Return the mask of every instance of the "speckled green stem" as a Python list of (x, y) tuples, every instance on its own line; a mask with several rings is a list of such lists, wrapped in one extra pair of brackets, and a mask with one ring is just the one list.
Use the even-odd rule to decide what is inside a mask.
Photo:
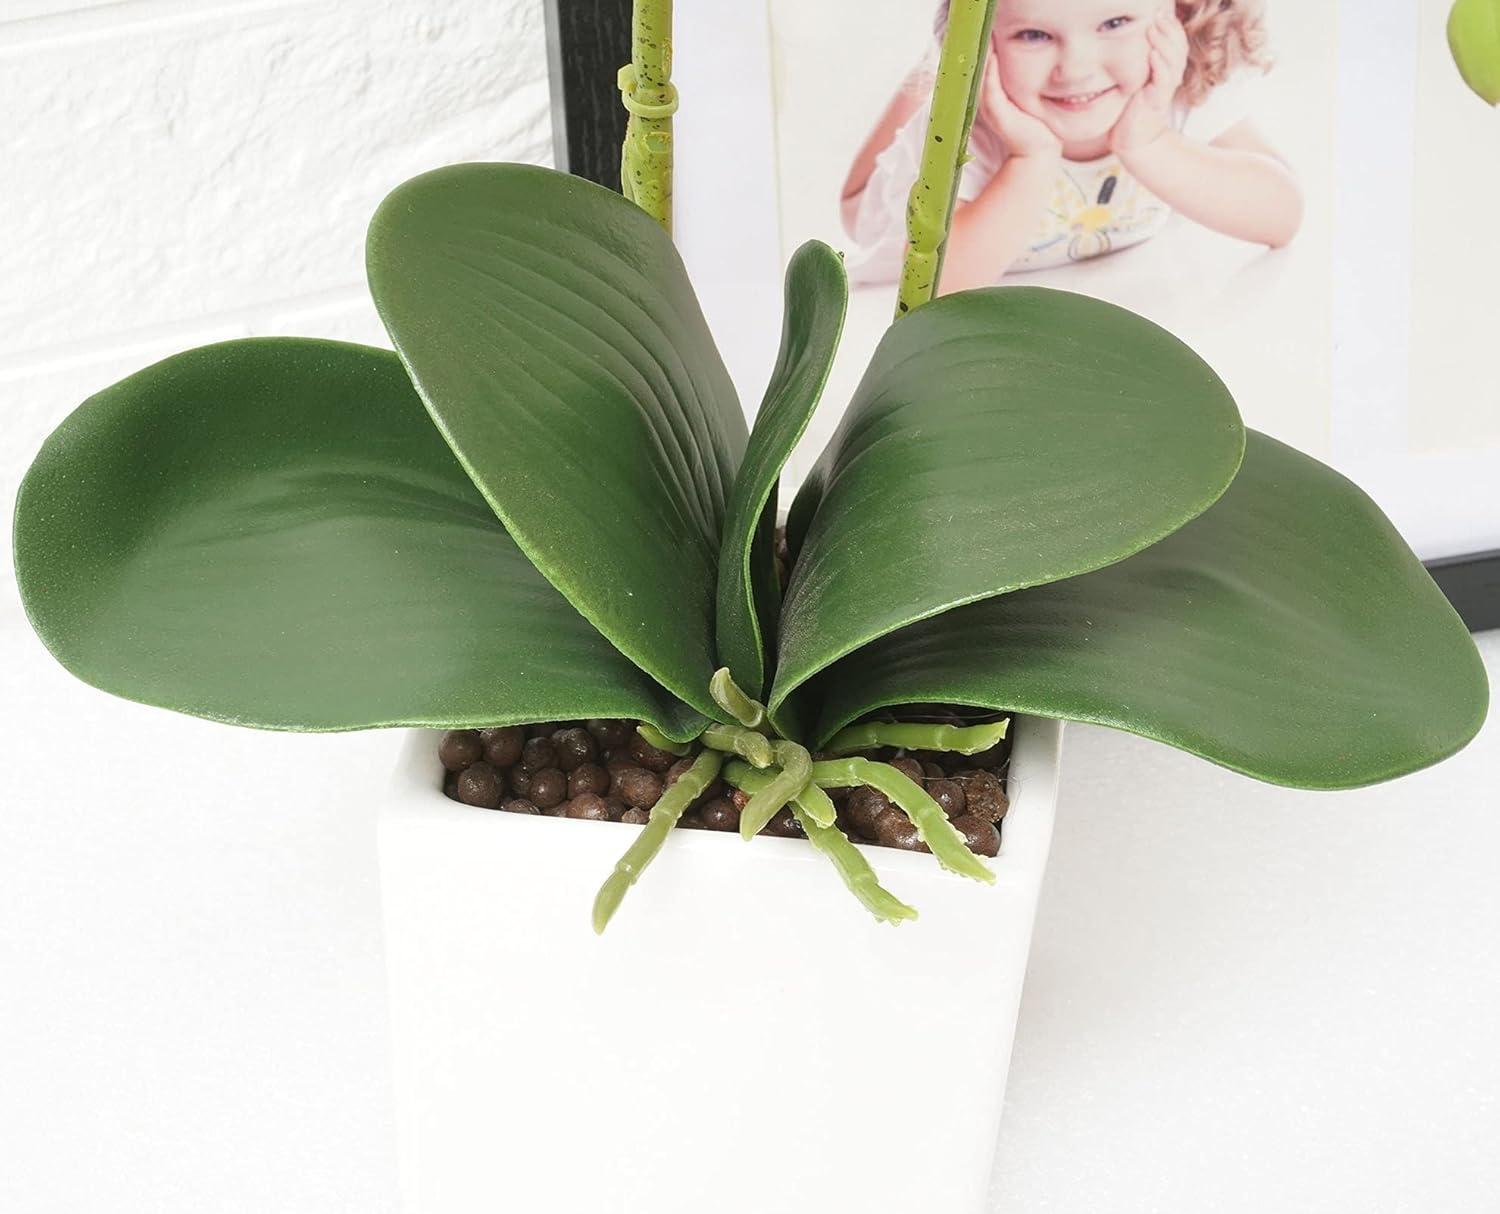
[(746, 728), (762, 730), (766, 719), (766, 710), (764, 705), (750, 697), (735, 683), (728, 667), (723, 667), (716, 671), (710, 682), (710, 693), (716, 704)]
[(1008, 719), (997, 722), (965, 727), (941, 724), (866, 722), (841, 730), (822, 748), (825, 753), (840, 754), (886, 747), (914, 750), (945, 751), (971, 755), (991, 748), (1006, 737)]
[(634, 0), (632, 28), (632, 62), (621, 69), (618, 80), (624, 105), (630, 113), (622, 153), (621, 181), (623, 194), (657, 220), (670, 233), (672, 229), (673, 115), (677, 108), (677, 93), (671, 82), (672, 0)]
[(780, 769), (763, 789), (753, 794), (741, 813), (740, 832), (743, 839), (750, 840), (763, 829), (773, 816), (806, 786), (811, 776), (812, 764), (810, 753), (798, 743), (785, 740), (777, 740), (772, 743), (776, 764)]
[(765, 735), (742, 727), (715, 724), (707, 727), (700, 736), (700, 740), (704, 745), (720, 751), (738, 755), (746, 759), (756, 768), (766, 768), (776, 761), (773, 744)]
[(685, 757), (693, 752), (691, 743), (678, 743), (671, 740), (654, 727), (642, 721), (637, 727), (637, 731), (648, 744), (655, 748), (681, 757)]
[(975, 111), (997, 0), (951, 0), (932, 100), (919, 174), (908, 198), (907, 218), (908, 247), (899, 286), (896, 316), (897, 320), (933, 297), (940, 278), (944, 251)]
[(883, 793), (905, 812), (917, 830), (919, 836), (942, 866), (956, 873), (989, 883), (995, 880), (993, 872), (969, 850), (963, 837), (949, 821), (941, 807), (918, 785), (899, 770), (889, 765), (855, 757), (822, 761), (812, 764), (812, 778), (821, 787), (846, 787), (861, 784), (869, 785)]
[(660, 796), (639, 834), (602, 886), (594, 902), (592, 920), (595, 933), (602, 933), (629, 889), (659, 852), (667, 837), (684, 812), (706, 789), (718, 775), (724, 762), (723, 753), (706, 748), (697, 756), (689, 770)]
[[(793, 811), (814, 847), (828, 857), (846, 886), (873, 915), (882, 921), (894, 924), (917, 917), (917, 911), (897, 898), (881, 886), (872, 868), (861, 852), (834, 825), (821, 825), (821, 819), (832, 814), (834, 809), (826, 794), (815, 784), (810, 784), (793, 799)], [(742, 762), (730, 761), (722, 771), (727, 782), (753, 795), (765, 787), (773, 777), (770, 773), (755, 770)]]

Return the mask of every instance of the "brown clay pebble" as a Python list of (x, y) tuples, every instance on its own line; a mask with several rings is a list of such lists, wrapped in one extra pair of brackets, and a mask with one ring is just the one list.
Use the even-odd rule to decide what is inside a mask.
[(501, 768), (513, 766), (520, 758), (525, 739), (525, 730), (519, 726), (508, 726), (479, 731), (484, 747), (484, 758), (494, 766)]
[(525, 727), (529, 737), (543, 737), (550, 738), (552, 734), (564, 726), (559, 722), (538, 722)]
[(596, 758), (598, 749), (596, 741), (584, 728), (568, 728), (553, 735), (552, 741), (557, 754), (558, 765), (564, 772), (570, 772), (585, 763), (591, 762)]
[(685, 757), (676, 760), (666, 771), (663, 777), (663, 783), (664, 787), (670, 788), (684, 775), (690, 770), (694, 761), (692, 757)]
[(730, 792), (730, 797), (737, 809), (742, 811), (748, 803), (750, 799), (750, 794), (739, 788), (735, 788)]
[(519, 766), (528, 773), (534, 773), (545, 768), (556, 768), (558, 765), (556, 749), (550, 737), (532, 737), (525, 742)]
[(442, 736), (439, 746), (439, 758), (444, 767), (451, 771), (460, 771), (483, 757), (483, 747), (478, 730), (450, 730)]
[(587, 793), (602, 795), (609, 791), (610, 781), (609, 773), (602, 767), (595, 763), (583, 763), (571, 771), (568, 776), (568, 793), (571, 798)]
[(966, 810), (966, 801), (964, 789), (960, 783), (951, 779), (929, 781), (926, 787), (928, 794), (938, 803), (950, 820), (963, 814)]
[(567, 778), (559, 769), (548, 767), (536, 772), (531, 777), (528, 798), (542, 809), (548, 809), (564, 801), (567, 794)]
[(445, 795), (452, 799), (457, 800), (456, 783), (457, 785), (457, 773), (449, 771), (444, 773), (443, 790)]
[(631, 807), (624, 810), (619, 817), (619, 821), (636, 825), (645, 825), (649, 820), (649, 812), (645, 810)]
[(459, 774), (456, 785), (457, 799), (465, 804), (494, 809), (499, 806), (502, 789), (499, 773), (488, 763), (479, 760)]
[(690, 812), (681, 816), (677, 823), (677, 829), (681, 829), (700, 830), (705, 829), (705, 824), (696, 813)]
[(586, 722), (586, 729), (604, 749), (618, 747), (626, 743), (635, 730), (631, 722), (620, 720), (593, 719)]
[(882, 815), (892, 810), (892, 803), (882, 792), (867, 785), (860, 785), (852, 790), (845, 804), (845, 814), (852, 825), (863, 836), (870, 839), (876, 838), (877, 822)]
[(948, 773), (940, 764), (930, 758), (922, 760), (922, 765), (925, 776), (929, 779), (942, 779), (946, 777)]
[(909, 756), (904, 756), (891, 759), (888, 764), (897, 769), (920, 786), (924, 784), (926, 774), (920, 762)]
[(992, 773), (981, 771), (964, 778), (967, 811), (992, 822), (998, 822), (1004, 817), (1008, 807), (1008, 800), (1001, 780)]
[(773, 816), (762, 830), (761, 834), (787, 838), (799, 838), (804, 837), (804, 833), (789, 807), (783, 807)]
[(529, 797), (531, 792), (532, 774), (524, 771), (518, 766), (507, 771), (507, 779), (511, 790), (517, 797)]
[(631, 738), (628, 745), (630, 757), (640, 766), (656, 773), (665, 773), (677, 760), (677, 756), (653, 746), (637, 732)]
[(612, 781), (618, 778), (621, 772), (639, 768), (629, 757), (622, 753), (617, 753), (605, 762), (604, 766)]
[(894, 808), (880, 815), (875, 824), (875, 839), (886, 846), (915, 851), (928, 851), (927, 845), (922, 842), (916, 828), (902, 811)]
[(965, 843), (969, 850), (979, 855), (993, 857), (998, 854), (1000, 839), (999, 832), (992, 823), (974, 814), (965, 814), (953, 819), (953, 826), (963, 835)]
[(540, 812), (539, 807), (529, 800), (517, 797), (512, 797), (501, 802), (500, 809), (508, 812), (535, 815)]
[(628, 767), (620, 770), (612, 782), (611, 791), (630, 806), (649, 810), (660, 798), (663, 790), (661, 777), (655, 773), (639, 767)]
[(585, 794), (568, 800), (564, 816), (571, 818), (598, 821), (605, 821), (610, 819), (609, 807), (603, 797), (593, 794)]
[(710, 800), (697, 811), (700, 819), (705, 827), (712, 830), (737, 831), (740, 823), (741, 811), (730, 797), (721, 796)]

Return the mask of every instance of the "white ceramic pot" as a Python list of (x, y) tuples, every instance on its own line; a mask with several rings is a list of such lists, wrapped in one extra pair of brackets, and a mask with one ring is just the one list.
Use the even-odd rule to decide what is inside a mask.
[(405, 1214), (910, 1214), (979, 1214), (985, 1202), (1032, 925), (1052, 830), (1061, 728), (1058, 723), (1027, 718), (1017, 723), (997, 883), (988, 887), (942, 872), (929, 855), (867, 848), (883, 883), (921, 913), (898, 928), (875, 922), (845, 889), (829, 863), (803, 841), (676, 830), (601, 938), (590, 929), (591, 900), (636, 827), (469, 809), (442, 796), (434, 731), (410, 733), (380, 831), (400, 1172)]

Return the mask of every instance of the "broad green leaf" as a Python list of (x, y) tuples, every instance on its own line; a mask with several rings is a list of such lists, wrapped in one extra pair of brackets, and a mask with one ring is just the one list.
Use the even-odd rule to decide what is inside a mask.
[(364, 347), (301, 339), (259, 339), (209, 346), (169, 358), (90, 398), (48, 438), (24, 480), (15, 507), (16, 568), (24, 605), (39, 636), (63, 665), (82, 680), (122, 697), (239, 725), (315, 731), (397, 725), (474, 726), (589, 717), (643, 717), (677, 739), (691, 735), (702, 719), (651, 682), (574, 611), (517, 549), (437, 432), (393, 353)]
[(1213, 370), (1171, 334), (1123, 309), (1076, 294), (1042, 288), (1006, 287), (961, 293), (931, 302), (891, 327), (879, 345), (847, 415), (792, 507), (801, 540), (783, 614), (771, 708), (783, 728), (792, 726), (782, 706), (794, 689), (824, 667), (885, 633), (975, 600), (1096, 570), (1153, 544), (1211, 505), (1232, 479), (1243, 453), (1244, 432), (1234, 403)]
[(782, 596), (774, 567), (774, 539), (778, 480), (786, 460), (804, 432), (824, 388), (840, 338), (848, 299), (847, 282), (839, 254), (821, 242), (809, 241), (796, 251), (788, 267), (785, 288), (785, 309), (779, 357), (756, 418), (748, 446), (732, 490), (719, 558), (716, 629), (720, 664), (728, 665), (738, 685), (758, 700), (765, 693), (766, 653), (773, 645)]
[(1094, 573), (979, 602), (888, 635), (832, 667), (817, 683), (826, 694), (816, 735), (824, 739), (850, 720), (881, 705), (943, 700), (1108, 725), (1165, 742), (1267, 782), (1317, 789), (1356, 787), (1401, 775), (1438, 761), (1465, 745), (1484, 720), (1489, 691), (1483, 667), (1466, 628), (1384, 515), (1358, 488), (1325, 465), (1252, 431), (1241, 472), (1226, 493), (1205, 514), (1142, 553)]
[(645, 213), (609, 190), (551, 170), (508, 164), (461, 164), (430, 172), (401, 185), (380, 206), (368, 231), (367, 266), (374, 300), (420, 395), (463, 466), (532, 563), (623, 653), (680, 698), (708, 714), (717, 712), (707, 688), (715, 666), (715, 586), (726, 501), (748, 437), (738, 401), (671, 240)]

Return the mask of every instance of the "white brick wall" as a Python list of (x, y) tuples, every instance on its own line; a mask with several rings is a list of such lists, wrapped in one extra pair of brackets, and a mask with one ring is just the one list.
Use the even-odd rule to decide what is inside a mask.
[(282, 333), (385, 343), (363, 283), (363, 239), (368, 216), (385, 193), (405, 178), (445, 163), (480, 158), (550, 163), (551, 136), (541, 0), (0, 0), (0, 502), (0, 582), (13, 580), (9, 518), (20, 478), (46, 433), (86, 396), (165, 354), (227, 337)]

